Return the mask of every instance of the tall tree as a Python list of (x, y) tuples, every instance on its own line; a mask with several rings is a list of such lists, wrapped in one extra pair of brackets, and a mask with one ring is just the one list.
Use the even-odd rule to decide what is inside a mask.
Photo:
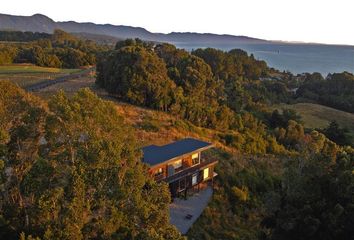
[[(146, 166), (142, 164), (140, 150), (133, 136), (132, 131), (118, 114), (113, 104), (100, 99), (87, 89), (81, 90), (69, 100), (62, 92), (52, 98), (48, 106), (44, 103), (10, 84), (1, 86), (2, 95), (1, 122), (2, 127), (1, 136), (1, 167), (5, 187), (1, 191), (0, 215), (5, 223), (1, 225), (1, 237), (16, 239), (21, 232), (46, 239), (180, 239), (180, 234), (169, 224), (168, 210), (170, 195), (166, 184), (158, 184), (149, 176)], [(9, 89), (14, 91), (7, 93)]]

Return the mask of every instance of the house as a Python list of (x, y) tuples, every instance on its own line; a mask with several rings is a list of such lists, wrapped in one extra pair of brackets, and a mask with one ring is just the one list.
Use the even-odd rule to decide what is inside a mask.
[(206, 142), (191, 138), (186, 138), (163, 146), (151, 145), (143, 148), (143, 162), (150, 166), (149, 173), (153, 175), (156, 181), (164, 181), (169, 184), (172, 198), (182, 196), (186, 197), (189, 192), (197, 191), (201, 188), (213, 184), (213, 179), (217, 174), (213, 171), (218, 161), (213, 159), (208, 159), (203, 156), (203, 151), (204, 151), (213, 147), (211, 143)]

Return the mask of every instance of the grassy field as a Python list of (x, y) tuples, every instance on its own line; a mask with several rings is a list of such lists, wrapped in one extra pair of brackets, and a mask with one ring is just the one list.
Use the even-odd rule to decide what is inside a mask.
[(307, 103), (299, 103), (291, 105), (283, 104), (277, 105), (273, 108), (280, 109), (292, 109), (298, 112), (302, 117), (305, 127), (310, 128), (322, 128), (327, 127), (330, 122), (334, 120), (338, 122), (341, 127), (345, 127), (349, 130), (351, 135), (354, 136), (354, 114), (346, 112), (332, 108), (317, 104)]
[(53, 79), (73, 73), (80, 71), (80, 69), (64, 69), (52, 68), (40, 67), (32, 65), (24, 64), (16, 64), (14, 65), (10, 65), (0, 66), (0, 80), (8, 80), (17, 84), (22, 87), (25, 87), (40, 82), (45, 79)]

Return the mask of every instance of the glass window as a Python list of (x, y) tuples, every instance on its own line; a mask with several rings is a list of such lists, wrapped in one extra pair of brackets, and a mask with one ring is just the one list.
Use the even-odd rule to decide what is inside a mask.
[(180, 160), (182, 159), (178, 160), (172, 163), (173, 166), (175, 170), (181, 167), (182, 167), (182, 160)]
[(192, 155), (192, 165), (200, 164), (199, 163), (199, 153), (196, 153)]
[(209, 176), (209, 168), (205, 168), (203, 171), (203, 179), (207, 179)]
[(192, 176), (192, 185), (198, 184), (197, 183), (197, 176), (199, 175), (195, 174)]
[(182, 160), (178, 160), (174, 162), (173, 165), (175, 169), (181, 167), (182, 165)]

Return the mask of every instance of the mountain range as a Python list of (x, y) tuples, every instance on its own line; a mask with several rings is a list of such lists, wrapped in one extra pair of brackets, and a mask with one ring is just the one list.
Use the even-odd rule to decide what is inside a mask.
[(82, 23), (71, 21), (57, 22), (46, 16), (41, 14), (37, 14), (30, 16), (19, 16), (4, 14), (0, 14), (0, 30), (7, 30), (26, 31), (51, 33), (56, 29), (61, 29), (67, 32), (74, 33), (93, 38), (99, 36), (107, 36), (119, 39), (132, 38), (139, 38), (150, 41), (178, 43), (188, 43), (192, 42), (205, 43), (217, 42), (221, 44), (244, 43), (242, 44), (263, 43), (268, 41), (244, 36), (222, 35), (207, 33), (175, 32), (167, 34), (150, 32), (143, 28), (119, 25), (105, 24), (97, 24), (88, 22)]

